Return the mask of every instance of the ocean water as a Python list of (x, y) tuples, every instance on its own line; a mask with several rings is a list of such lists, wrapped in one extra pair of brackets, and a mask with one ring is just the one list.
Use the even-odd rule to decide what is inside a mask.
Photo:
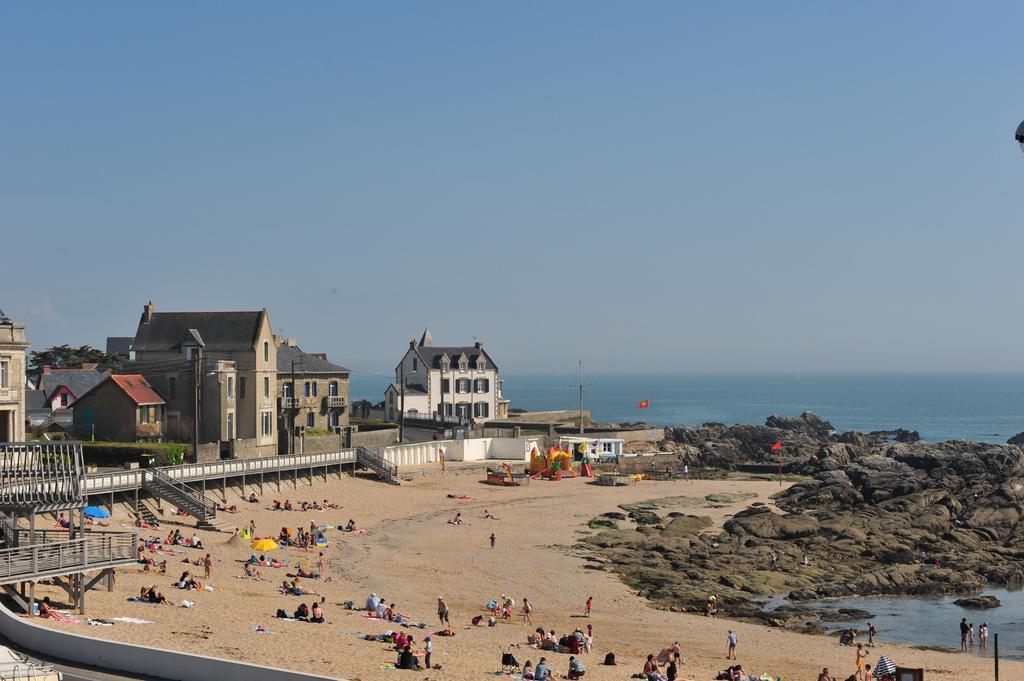
[[(656, 425), (696, 425), (707, 422), (762, 424), (770, 414), (797, 415), (808, 409), (831, 422), (837, 429), (866, 431), (902, 428), (918, 431), (925, 440), (938, 441), (957, 438), (1000, 443), (1024, 429), (1024, 374), (879, 375), (675, 375), (593, 375), (584, 377), (584, 405), (599, 422), (632, 422), (643, 420)], [(559, 375), (503, 374), (503, 393), (515, 408), (530, 410), (574, 410), (578, 408), (577, 375), (570, 373)], [(387, 380), (381, 377), (352, 374), (352, 398), (381, 402)], [(638, 410), (641, 400), (649, 400), (649, 409)]]
[[(875, 658), (879, 654), (886, 654), (885, 643), (891, 642), (911, 645), (928, 646), (960, 650), (959, 623), (963, 617), (975, 625), (975, 633), (982, 622), (989, 624), (990, 637), (988, 648), (984, 649), (979, 646), (976, 635), (974, 647), (969, 649), (970, 654), (992, 657), (994, 645), (992, 634), (999, 633), (999, 650), (1001, 658), (1024, 659), (1024, 590), (988, 589), (983, 594), (996, 596), (1002, 602), (1000, 607), (987, 610), (969, 610), (953, 604), (958, 596), (932, 598), (879, 596), (826, 600), (809, 604), (831, 609), (856, 608), (873, 613), (871, 618), (853, 622), (825, 623), (829, 631), (852, 627), (859, 631), (858, 640), (866, 643), (867, 622), (873, 623), (879, 633), (876, 641)], [(768, 609), (787, 602), (783, 597), (768, 602)]]

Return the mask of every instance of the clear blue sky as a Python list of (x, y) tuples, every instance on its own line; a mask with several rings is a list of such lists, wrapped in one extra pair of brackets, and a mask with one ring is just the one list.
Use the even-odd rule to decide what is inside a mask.
[(569, 371), (580, 357), (593, 371), (847, 371), (1024, 369), (1021, 271), (1024, 254), (1024, 160), (1011, 135), (1024, 114), (1023, 5), (1009, 2), (719, 3), (585, 2), (253, 3), (5, 3), (0, 9), (0, 308), (28, 324), (34, 344), (102, 344), (106, 335), (130, 335), (148, 298), (161, 310), (269, 308), (274, 328), (356, 369), (386, 372), (427, 323), (441, 343), (484, 341), (505, 371)]

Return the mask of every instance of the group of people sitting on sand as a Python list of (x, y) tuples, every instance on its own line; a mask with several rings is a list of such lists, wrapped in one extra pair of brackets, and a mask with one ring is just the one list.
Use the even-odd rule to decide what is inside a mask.
[(291, 581), (287, 580), (283, 580), (279, 592), (286, 595), (302, 596), (307, 595), (321, 596), (321, 603), (326, 599), (323, 596), (317, 592), (305, 587), (301, 586), (299, 582), (299, 577), (294, 577)]
[(649, 654), (646, 660), (641, 673), (648, 681), (675, 681), (678, 673), (678, 668), (686, 661), (681, 652), (679, 641), (670, 646), (663, 648), (657, 655)]
[[(67, 518), (62, 511), (59, 515), (56, 521), (55, 525), (58, 529), (71, 530), (71, 524), (68, 518)], [(109, 522), (102, 520), (86, 516), (84, 522), (86, 526), (90, 526), (95, 525), (105, 527), (109, 526)]]
[(169, 602), (166, 597), (155, 589), (155, 584), (147, 587), (141, 587), (139, 599), (149, 603), (160, 604), (168, 604)]
[[(304, 501), (300, 502), (300, 510), (305, 512), (312, 511), (325, 511), (329, 509), (338, 510), (343, 506), (324, 498), (321, 502), (314, 500), (310, 502)], [(275, 498), (272, 502), (271, 510), (276, 511), (290, 511), (294, 510), (293, 504), (289, 499), (285, 499), (283, 502)]]
[[(535, 668), (528, 659), (523, 666), (521, 672), (523, 680), (530, 681), (549, 681), (555, 677), (547, 663), (547, 657), (541, 657)], [(581, 660), (574, 656), (570, 656), (568, 663), (568, 669), (565, 678), (574, 681), (582, 679), (586, 672), (586, 670)]]
[(177, 528), (169, 533), (163, 543), (167, 545), (174, 545), (200, 549), (204, 548), (201, 540), (195, 531), (189, 539), (182, 534), (181, 530)]
[(143, 570), (147, 572), (154, 568), (158, 568), (160, 573), (165, 574), (167, 567), (167, 560), (165, 559), (158, 563), (155, 559), (146, 555), (144, 545), (140, 544), (137, 550), (137, 562), (144, 566)]
[(327, 544), (327, 540), (321, 529), (317, 528), (311, 522), (311, 530), (307, 532), (304, 528), (297, 528), (294, 536), (290, 529), (286, 527), (282, 527), (278, 537), (278, 542), (283, 545), (306, 549), (307, 551), (314, 546)]
[(151, 521), (147, 521), (143, 519), (142, 515), (137, 513), (135, 517), (134, 524), (135, 528), (146, 529), (159, 529), (160, 525), (156, 520)]
[(325, 623), (325, 617), (319, 603), (314, 601), (309, 608), (306, 603), (301, 603), (291, 616), (283, 609), (279, 609), (275, 617), (283, 619), (293, 619), (306, 622), (315, 623)]
[(586, 634), (578, 627), (571, 633), (558, 637), (553, 629), (546, 633), (542, 627), (538, 627), (535, 631), (529, 634), (527, 638), (527, 643), (540, 649), (575, 654), (585, 652), (589, 653), (592, 649), (592, 634)]
[(203, 583), (195, 578), (190, 571), (184, 571), (175, 585), (177, 588), (185, 590), (205, 590), (207, 587)]

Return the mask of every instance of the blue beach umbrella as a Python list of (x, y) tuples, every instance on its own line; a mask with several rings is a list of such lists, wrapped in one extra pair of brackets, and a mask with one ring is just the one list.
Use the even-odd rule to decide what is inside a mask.
[(92, 518), (109, 518), (110, 516), (109, 512), (102, 508), (97, 506), (87, 506), (84, 510), (85, 516)]

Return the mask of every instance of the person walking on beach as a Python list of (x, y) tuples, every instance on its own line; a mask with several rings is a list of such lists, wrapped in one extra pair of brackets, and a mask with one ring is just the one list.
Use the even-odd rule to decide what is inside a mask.
[(683, 476), (684, 480), (689, 481), (690, 481), (688, 464), (684, 464), (683, 471)]
[(532, 625), (532, 605), (528, 603), (528, 599), (524, 597), (522, 607), (522, 615), (524, 623)]
[(856, 676), (862, 676), (865, 662), (868, 652), (864, 647), (864, 643), (857, 643), (855, 655), (856, 669)]
[(249, 525), (249, 539), (253, 542), (256, 538), (255, 534), (256, 532), (256, 526), (254, 520), (251, 519)]
[(867, 626), (868, 641), (867, 645), (873, 648), (874, 644), (874, 638), (877, 633), (877, 631), (873, 624), (870, 621)]
[(431, 669), (431, 656), (433, 651), (432, 647), (432, 643), (431, 636), (427, 635), (424, 639), (425, 649), (424, 661), (424, 665), (426, 669)]
[(212, 560), (211, 556), (208, 552), (203, 560), (204, 572), (204, 579), (208, 581), (211, 577), (212, 571)]
[(727, 650), (727, 659), (736, 660), (736, 647), (738, 639), (736, 633), (730, 629), (727, 636), (728, 649)]
[(317, 563), (318, 572), (322, 579), (326, 572), (326, 561), (323, 552), (320, 552)]
[(589, 596), (585, 604), (585, 610), (584, 617), (590, 617), (592, 611), (593, 597)]
[(439, 596), (437, 598), (437, 613), (441, 626), (445, 626), (449, 621), (449, 608), (443, 597)]
[(489, 538), (490, 544), (490, 546), (492, 549), (496, 547), (495, 546), (496, 540), (495, 535), (492, 531)]
[(960, 625), (961, 651), (966, 652), (968, 648), (967, 643), (967, 639), (969, 630), (969, 626), (966, 620), (966, 618), (962, 618)]

